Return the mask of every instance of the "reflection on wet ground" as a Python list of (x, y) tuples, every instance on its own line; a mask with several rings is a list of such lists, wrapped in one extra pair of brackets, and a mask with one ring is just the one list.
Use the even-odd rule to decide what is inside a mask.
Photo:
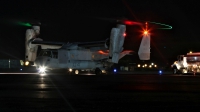
[(189, 110), (197, 109), (200, 105), (200, 80), (200, 75), (192, 76), (194, 75), (173, 75), (169, 74), (165, 75), (153, 74), (126, 74), (104, 75), (77, 75), (55, 74), (48, 74), (41, 76), (38, 74), (33, 74), (0, 74), (0, 111), (70, 111), (74, 112), (79, 111), (163, 111), (163, 110), (167, 111), (176, 110), (174, 111)]

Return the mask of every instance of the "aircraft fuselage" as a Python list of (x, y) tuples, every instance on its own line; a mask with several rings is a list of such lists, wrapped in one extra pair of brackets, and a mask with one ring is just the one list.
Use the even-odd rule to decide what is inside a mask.
[(105, 67), (105, 63), (100, 60), (107, 59), (108, 59), (108, 53), (101, 53), (103, 52), (102, 50), (99, 54), (99, 51), (92, 52), (89, 50), (69, 50), (59, 49), (57, 50), (42, 50), (37, 58), (36, 57), (35, 63), (35, 67), (36, 65), (39, 69), (40, 66), (44, 66), (49, 68), (52, 69), (66, 68), (67, 69), (88, 69), (103, 68), (104, 65)]

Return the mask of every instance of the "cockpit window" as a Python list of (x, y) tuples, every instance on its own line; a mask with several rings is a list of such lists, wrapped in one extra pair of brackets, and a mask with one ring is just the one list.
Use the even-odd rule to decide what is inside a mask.
[(46, 56), (51, 57), (52, 55), (51, 56), (51, 51), (41, 51), (39, 55), (40, 56)]
[(58, 58), (58, 52), (56, 51), (52, 51), (53, 57), (54, 58)]
[(47, 56), (53, 58), (58, 58), (58, 52), (53, 50), (54, 51), (46, 50), (42, 50), (39, 54), (38, 56)]

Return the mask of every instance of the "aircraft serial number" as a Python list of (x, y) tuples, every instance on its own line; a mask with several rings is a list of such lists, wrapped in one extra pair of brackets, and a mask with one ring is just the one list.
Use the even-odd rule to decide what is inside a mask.
[(80, 65), (80, 63), (73, 63), (73, 67), (79, 67)]

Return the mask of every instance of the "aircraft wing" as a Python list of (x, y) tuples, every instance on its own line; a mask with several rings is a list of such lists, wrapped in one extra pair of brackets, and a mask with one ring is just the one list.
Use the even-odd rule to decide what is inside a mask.
[(61, 46), (66, 43), (62, 42), (58, 42), (44, 41), (32, 41), (32, 44), (45, 45), (54, 45)]
[(105, 42), (107, 41), (95, 41), (93, 42), (79, 42), (76, 44), (80, 47), (84, 47), (88, 48), (93, 47), (104, 47), (105, 46)]
[(67, 43), (62, 42), (58, 42), (44, 41), (39, 41), (35, 40), (37, 41), (32, 41), (31, 44), (40, 45), (42, 49), (58, 49), (62, 47), (64, 43), (65, 44)]
[(103, 40), (105, 41), (101, 41), (85, 42), (74, 42), (70, 43), (60, 42), (44, 41), (40, 41), (34, 40), (36, 41), (32, 41), (31, 44), (39, 45), (43, 48), (41, 49), (58, 49), (62, 47), (66, 47), (65, 46), (70, 48), (71, 45), (74, 45), (80, 47), (89, 48), (93, 50), (105, 49), (105, 42), (107, 41)]

